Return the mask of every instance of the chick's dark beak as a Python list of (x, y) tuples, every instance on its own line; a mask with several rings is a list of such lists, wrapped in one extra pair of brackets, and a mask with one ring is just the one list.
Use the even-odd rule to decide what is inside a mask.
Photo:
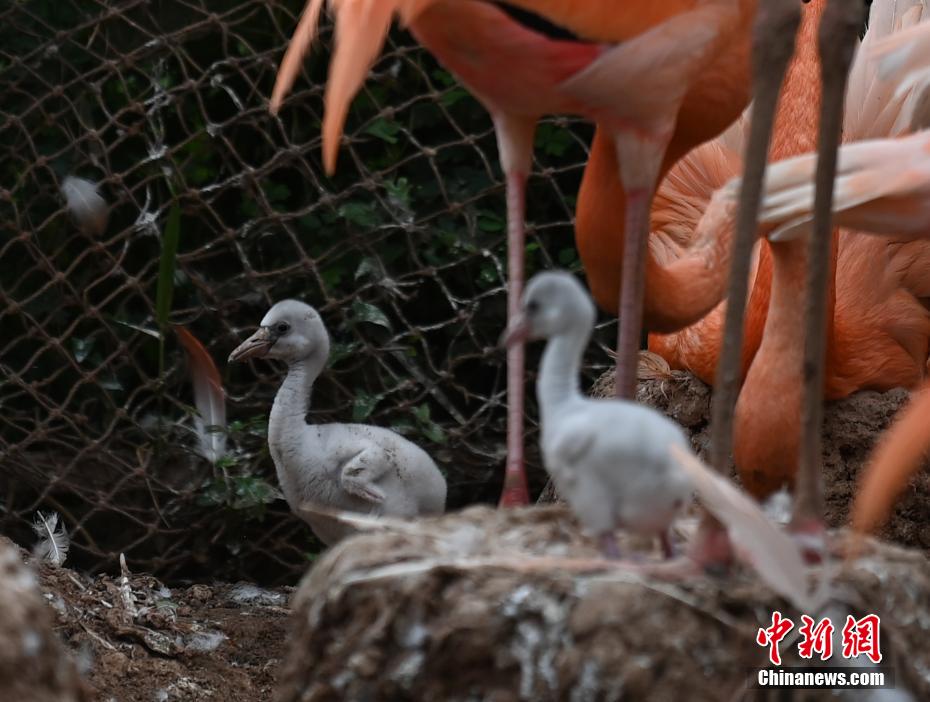
[(268, 327), (262, 327), (240, 344), (237, 348), (233, 350), (228, 359), (228, 362), (241, 361), (251, 358), (258, 357), (262, 357), (266, 355), (277, 339), (273, 332)]
[(498, 342), (501, 346), (510, 347), (517, 344), (526, 342), (530, 334), (530, 329), (529, 322), (525, 314), (521, 312), (510, 323)]

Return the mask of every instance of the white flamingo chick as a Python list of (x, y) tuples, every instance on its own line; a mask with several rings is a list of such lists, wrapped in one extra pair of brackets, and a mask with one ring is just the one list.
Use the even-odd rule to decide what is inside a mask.
[(260, 328), (229, 355), (229, 362), (258, 357), (283, 360), (288, 366), (288, 372), (275, 398), (269, 419), (268, 442), (280, 485), (291, 510), (306, 521), (320, 540), (330, 545), (352, 532), (352, 528), (327, 517), (302, 509), (311, 504), (333, 509), (407, 518), (444, 512), (447, 487), (444, 477), (425, 451), (396, 433), (380, 427), (358, 424), (306, 424), (313, 384), (327, 362), (330, 349), (329, 335), (318, 313), (312, 307), (295, 300), (284, 300), (274, 305), (261, 321)]
[(673, 422), (653, 409), (627, 400), (585, 398), (578, 389), (581, 358), (595, 323), (595, 308), (588, 294), (574, 277), (564, 272), (545, 272), (530, 280), (523, 296), (521, 313), (507, 331), (506, 344), (526, 339), (548, 339), (536, 387), (541, 416), (541, 447), (544, 464), (560, 493), (586, 529), (599, 536), (603, 552), (610, 557), (620, 557), (613, 531), (619, 526), (641, 534), (659, 535), (669, 556), (668, 526), (691, 498), (691, 484), (669, 451), (673, 445), (691, 451), (683, 431)]

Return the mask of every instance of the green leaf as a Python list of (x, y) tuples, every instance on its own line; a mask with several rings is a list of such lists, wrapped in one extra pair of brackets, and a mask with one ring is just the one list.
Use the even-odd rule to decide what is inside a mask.
[(427, 439), (435, 443), (444, 443), (446, 440), (444, 429), (432, 420), (429, 405), (422, 404), (415, 408), (413, 412), (422, 433)]
[(331, 345), (331, 350), (328, 364), (333, 365), (354, 353), (361, 346), (356, 342), (343, 343), (335, 342)]
[(497, 233), (503, 231), (506, 226), (505, 218), (492, 211), (484, 210), (479, 212), (477, 222), (480, 229), (485, 232), (492, 233)]
[(315, 214), (308, 214), (301, 217), (297, 220), (300, 226), (308, 230), (313, 231), (321, 227), (323, 223), (321, 221)]
[(396, 122), (382, 118), (379, 118), (366, 128), (365, 132), (381, 139), (390, 144), (396, 144), (398, 140), (396, 136), (402, 129)]
[(542, 150), (549, 155), (559, 157), (563, 156), (573, 143), (573, 139), (570, 130), (550, 124), (541, 124), (537, 130), (536, 143), (536, 148)]
[(227, 470), (235, 467), (238, 461), (236, 457), (228, 455), (220, 457), (216, 462), (215, 466), (222, 470)]
[(219, 477), (213, 478), (204, 484), (197, 499), (198, 504), (205, 506), (222, 506), (243, 512), (247, 518), (263, 519), (265, 511), (265, 506), (278, 499), (279, 494), (277, 489), (259, 476), (247, 475), (241, 475), (228, 478)]
[(359, 391), (356, 396), (353, 402), (353, 409), (352, 414), (353, 422), (362, 422), (368, 418), (374, 410), (382, 396), (369, 394), (363, 391)]
[(559, 264), (566, 267), (573, 265), (578, 259), (577, 253), (574, 248), (569, 247), (559, 250), (558, 257)]
[(252, 435), (266, 438), (268, 430), (268, 420), (267, 415), (252, 416), (245, 424), (245, 431)]
[(358, 300), (355, 300), (352, 305), (352, 314), (356, 323), (361, 322), (368, 322), (380, 326), (389, 331), (392, 331), (392, 326), (386, 314), (379, 308), (375, 305)]
[(247, 509), (261, 505), (269, 504), (277, 498), (277, 491), (268, 483), (259, 477), (251, 476), (244, 476), (234, 479), (234, 487), (235, 499), (232, 505), (234, 509)]
[[(246, 420), (234, 420), (229, 422), (226, 429), (227, 435), (245, 434), (249, 434), (263, 437), (267, 435), (267, 420), (265, 416), (258, 415)], [(229, 457), (225, 457), (220, 461), (230, 459), (234, 465), (237, 462), (235, 458)], [(218, 460), (217, 465), (220, 465)]]
[(371, 257), (364, 257), (361, 261), (354, 275), (354, 279), (357, 281), (367, 276), (377, 277), (380, 276), (380, 268), (376, 260)]
[(432, 78), (446, 87), (456, 85), (457, 81), (451, 73), (441, 68), (438, 68), (433, 70), (430, 74)]
[(496, 268), (490, 263), (481, 265), (478, 278), (479, 282), (483, 283), (490, 286), (495, 285), (499, 283), (498, 272)]
[(458, 87), (454, 87), (443, 94), (440, 98), (440, 104), (446, 107), (451, 107), (463, 99), (470, 97), (469, 93), (464, 88)]
[(384, 189), (388, 192), (389, 198), (399, 206), (405, 209), (409, 209), (411, 204), (411, 187), (407, 178), (402, 177), (395, 180), (384, 180)]
[(435, 423), (430, 422), (430, 423), (422, 427), (423, 433), (426, 438), (432, 442), (441, 444), (446, 442), (446, 436), (442, 427)]
[(159, 264), (159, 271), (156, 292), (156, 320), (159, 327), (163, 332), (167, 324), (172, 305), (174, 286), (174, 273), (180, 233), (180, 209), (176, 202), (170, 209), (166, 226), (162, 238), (162, 249)]
[(273, 203), (278, 203), (290, 197), (291, 192), (287, 185), (272, 183), (267, 183), (263, 188), (267, 198)]
[(213, 174), (213, 170), (206, 166), (196, 166), (192, 168), (188, 177), (191, 182), (195, 185), (202, 185), (212, 178)]
[(337, 288), (341, 282), (344, 274), (344, 269), (340, 266), (335, 265), (331, 267), (323, 270), (321, 276), (325, 285), (330, 289)]
[(220, 506), (226, 503), (229, 490), (224, 479), (220, 478), (214, 478), (205, 484), (197, 498), (197, 503), (202, 506)]
[(341, 206), (338, 211), (339, 215), (348, 221), (363, 227), (370, 228), (377, 226), (380, 222), (373, 204), (356, 201), (350, 201)]

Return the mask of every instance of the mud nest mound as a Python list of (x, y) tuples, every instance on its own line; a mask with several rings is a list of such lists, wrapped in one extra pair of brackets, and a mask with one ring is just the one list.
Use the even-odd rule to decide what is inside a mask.
[[(290, 640), (276, 695), (277, 702), (319, 702), (333, 700), (642, 700), (708, 700), (753, 699), (748, 668), (766, 665), (768, 652), (754, 643), (759, 628), (769, 626), (774, 609), (798, 621), (801, 616), (748, 572), (678, 583), (656, 581), (613, 566), (601, 571), (559, 567), (559, 558), (596, 559), (596, 548), (561, 506), (499, 511), (478, 507), (404, 528), (394, 527), (355, 536), (329, 551), (303, 580), (293, 601)], [(930, 652), (925, 645), (929, 616), (930, 565), (924, 555), (870, 542), (867, 553), (837, 579), (831, 617), (881, 615), (882, 664), (895, 667), (897, 688), (909, 690), (915, 699), (930, 699)], [(786, 664), (796, 663), (797, 638), (787, 638), (780, 647)], [(827, 692), (792, 699), (823, 699)]]
[(0, 700), (30, 702), (82, 702), (90, 700), (89, 689), (82, 683), (73, 660), (67, 653), (53, 630), (53, 613), (38, 594), (38, 581), (33, 571), (24, 564), (19, 549), (0, 536)]
[[(864, 391), (842, 400), (827, 403), (825, 410), (823, 458), (827, 524), (836, 528), (846, 525), (860, 470), (865, 466), (877, 438), (888, 428), (897, 412), (908, 400), (910, 393), (902, 388), (883, 393)], [(647, 374), (651, 376), (640, 380), (636, 399), (661, 411), (682, 425), (691, 438), (693, 448), (702, 458), (706, 458), (710, 441), (711, 388), (690, 374), (678, 371), (668, 371), (666, 366)], [(930, 555), (930, 471), (925, 469), (913, 478), (908, 489), (899, 497), (890, 519), (879, 533), (883, 539), (923, 550)], [(613, 396), (613, 377), (612, 372), (601, 377), (592, 388), (590, 394), (595, 397)], [(645, 371), (642, 359), (640, 370)]]

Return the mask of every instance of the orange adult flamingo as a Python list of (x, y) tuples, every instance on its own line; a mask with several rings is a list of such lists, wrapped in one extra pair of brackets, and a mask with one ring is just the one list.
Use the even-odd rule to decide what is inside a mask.
[[(716, 296), (700, 302), (714, 303), (704, 316), (689, 323), (689, 315), (679, 315), (667, 329), (657, 325), (650, 326), (647, 348), (663, 357), (673, 369), (689, 371), (708, 384), (714, 384), (722, 340), (726, 303), (725, 299), (736, 211), (732, 196), (723, 186), (739, 175), (743, 164), (744, 137), (748, 120), (745, 115), (721, 136), (694, 149), (674, 166), (660, 185), (654, 201), (650, 242), (651, 257), (664, 267), (663, 290), (656, 290), (653, 305), (683, 310), (676, 300), (680, 297), (688, 306), (700, 297), (685, 294), (695, 288), (712, 290)], [(750, 278), (752, 282), (747, 311), (740, 378), (744, 376), (760, 343), (767, 310), (771, 280), (771, 257), (765, 240), (758, 244), (751, 266)], [(683, 267), (679, 260), (693, 258), (692, 252), (703, 229), (712, 198), (719, 206), (728, 206), (727, 219), (718, 230), (722, 244), (727, 247), (720, 257), (702, 271), (691, 271), (689, 275), (676, 275)], [(794, 123), (782, 121), (779, 126), (793, 128)], [(700, 281), (697, 287), (691, 281), (695, 276)], [(667, 306), (667, 298), (674, 300)]]
[[(893, 288), (902, 293), (889, 298), (879, 318), (889, 330), (898, 330), (899, 341), (879, 349), (874, 342), (865, 347), (874, 360), (894, 361), (893, 367), (912, 379), (925, 377), (930, 346), (930, 314), (918, 300), (930, 297), (930, 130), (930, 23), (927, 3), (916, 1), (875, 18), (873, 26), (899, 30), (863, 49), (864, 61), (879, 78), (874, 83), (885, 88), (865, 91), (863, 81), (852, 83), (854, 97), (868, 93), (881, 108), (870, 122), (890, 131), (923, 130), (910, 135), (849, 143), (840, 150), (833, 208), (837, 222), (857, 232), (860, 241), (879, 241), (885, 250), (861, 260), (872, 262), (867, 280), (869, 289)], [(852, 512), (853, 529), (861, 533), (873, 529), (886, 517), (894, 500), (930, 450), (927, 416), (930, 412), (930, 384), (926, 384), (914, 395), (876, 447), (860, 482)], [(779, 225), (770, 236), (777, 240), (789, 240), (807, 232), (811, 216), (811, 157), (799, 157), (775, 166), (770, 174), (762, 214), (763, 221)], [(866, 233), (878, 234), (882, 237), (866, 237)]]
[[(920, 377), (922, 337), (926, 334), (918, 320), (925, 314), (917, 299), (923, 294), (914, 267), (921, 259), (913, 249), (924, 244), (910, 244), (889, 258), (890, 242), (848, 230), (841, 215), (836, 269), (836, 308), (833, 325), (837, 341), (828, 360), (825, 393), (828, 400), (844, 397), (859, 389), (883, 389), (912, 386)], [(925, 0), (908, 2), (880, 0), (873, 5), (868, 29), (851, 73), (844, 129), (847, 141), (903, 134), (922, 106), (920, 85), (879, 75), (872, 57), (876, 43), (901, 42), (916, 22), (927, 17)], [(719, 200), (723, 191), (713, 192), (741, 169), (743, 125), (736, 124), (719, 138), (692, 151), (672, 169), (657, 191), (650, 245), (670, 261), (689, 249), (711, 196)], [(721, 343), (724, 302), (696, 324), (671, 334), (651, 333), (648, 348), (664, 357), (673, 368), (691, 371), (707, 383), (713, 383)], [(768, 307), (772, 270), (767, 244), (762, 244), (754, 267), (753, 284), (748, 306), (743, 368), (744, 375), (759, 343)], [(785, 132), (774, 140), (782, 146), (782, 157), (800, 153), (810, 141), (809, 129), (803, 141), (792, 143), (803, 124), (796, 120), (782, 119), (777, 128)], [(891, 287), (873, 285), (874, 273), (868, 266), (886, 261), (885, 271), (895, 271)], [(768, 202), (762, 220), (774, 226), (780, 213), (769, 210), (776, 203)], [(804, 184), (808, 217), (813, 207), (813, 186), (809, 179)], [(667, 284), (676, 293), (688, 283), (685, 277), (670, 277)], [(812, 155), (803, 159), (806, 177), (812, 177), (815, 159)], [(816, 75), (794, 70), (793, 80), (816, 81)], [(906, 308), (909, 323), (882, 324), (883, 319), (901, 320)], [(899, 303), (899, 314), (892, 314), (887, 306), (893, 300)], [(874, 353), (868, 350), (881, 338), (888, 338)], [(728, 199), (735, 199), (736, 189), (730, 185)], [(772, 151), (769, 158), (774, 162), (780, 158)], [(771, 167), (772, 172), (780, 172), (781, 164)], [(721, 278), (725, 271), (718, 269), (714, 273)]]
[[(917, 299), (928, 294), (926, 279), (930, 266), (930, 247), (905, 226), (901, 216), (889, 217), (891, 207), (906, 205), (899, 190), (903, 179), (890, 177), (896, 168), (906, 167), (908, 150), (921, 156), (911, 137), (896, 141), (883, 140), (881, 150), (869, 141), (845, 145), (841, 151), (835, 208), (840, 225), (877, 228), (879, 218), (895, 235), (883, 241), (849, 228), (834, 246), (836, 265), (836, 301), (830, 326), (835, 342), (828, 357), (828, 397), (866, 387), (881, 388), (915, 384), (923, 374), (930, 329), (928, 315)], [(761, 346), (751, 366), (736, 407), (735, 459), (746, 484), (758, 497), (794, 480), (798, 465), (800, 377), (803, 360), (798, 340), (804, 334), (803, 295), (804, 241), (787, 233), (800, 231), (792, 219), (806, 213), (800, 220), (806, 225), (812, 217), (814, 155), (807, 155), (771, 166), (762, 221), (768, 228), (783, 224), (773, 235), (774, 278), (771, 304)], [(879, 118), (889, 119), (887, 99), (898, 86), (874, 81), (866, 46), (852, 75), (851, 96), (870, 93), (873, 98), (866, 105), (850, 102), (849, 137)], [(906, 12), (904, 4), (881, 0), (873, 5), (873, 39), (880, 36), (881, 27), (893, 26), (896, 11), (900, 22), (916, 21), (923, 12), (924, 2), (913, 2)], [(865, 207), (850, 194), (851, 182), (860, 186), (866, 178), (879, 190), (867, 193), (875, 199)], [(910, 209), (906, 214), (916, 216), (917, 230), (928, 228), (927, 212)], [(875, 221), (865, 219), (867, 213), (881, 213)], [(892, 105), (899, 112), (906, 95)], [(890, 191), (897, 197), (878, 200)]]
[[(749, 309), (750, 324), (746, 331), (750, 349), (758, 343), (758, 351), (749, 367), (745, 385), (736, 406), (736, 457), (738, 465), (759, 465), (775, 472), (769, 465), (773, 457), (753, 454), (747, 459), (743, 452), (752, 452), (758, 444), (754, 440), (766, 438), (753, 426), (746, 429), (747, 419), (756, 416), (746, 410), (755, 406), (761, 388), (771, 389), (782, 384), (792, 385), (794, 374), (800, 372), (802, 285), (804, 270), (803, 241), (787, 246), (761, 247)], [(804, 9), (797, 41), (797, 51), (788, 68), (776, 116), (769, 158), (775, 160), (814, 150), (820, 97), (816, 32), (826, 4), (818, 1)], [(650, 347), (669, 356), (674, 366), (683, 358), (697, 361), (698, 370), (709, 380), (716, 370), (723, 333), (723, 305), (693, 327), (667, 337), (651, 337)], [(671, 173), (670, 183), (661, 186), (656, 200), (662, 208), (673, 206), (674, 192), (682, 190), (681, 181), (689, 175), (713, 173), (717, 181), (739, 168), (732, 153), (723, 143), (704, 145), (684, 159)], [(786, 439), (783, 459), (796, 465), (800, 387), (797, 396), (786, 395), (786, 390), (778, 387), (766, 397), (776, 403), (788, 403), (772, 410), (772, 416), (792, 426), (769, 425), (766, 435)], [(717, 142), (739, 143), (732, 134), (727, 134)], [(743, 477), (750, 489), (754, 487), (753, 476), (743, 472)], [(732, 185), (725, 189), (735, 202), (737, 188)], [(670, 219), (661, 209), (656, 213), (660, 222)], [(763, 440), (760, 445), (769, 446), (772, 442)], [(715, 275), (722, 277), (726, 272), (718, 270)], [(767, 406), (758, 416), (766, 416)]]
[[(712, 462), (720, 468), (727, 462), (732, 439), (732, 424), (740, 364), (740, 349), (743, 338), (744, 303), (750, 264), (750, 252), (755, 231), (762, 178), (778, 92), (791, 54), (800, 17), (799, 7), (794, 0), (771, 0), (761, 6), (756, 20), (753, 56), (754, 72), (754, 104), (745, 174), (743, 178), (729, 284), (727, 317), (713, 409)], [(861, 8), (841, 0), (832, 0), (821, 33), (820, 52), (824, 59), (822, 65), (824, 82), (829, 92), (822, 109), (820, 194), (817, 219), (821, 228), (829, 221), (829, 200), (846, 80)], [(812, 276), (818, 290), (825, 285), (828, 254), (820, 250), (813, 260)], [(813, 295), (816, 304), (811, 313), (815, 318), (826, 314), (826, 296)], [(813, 360), (808, 365), (816, 369), (822, 368), (822, 350), (818, 354), (818, 346), (811, 346), (807, 353)], [(597, 278), (605, 276), (593, 270), (592, 289), (604, 288)], [(630, 253), (624, 256), (623, 275), (627, 276)], [(817, 442), (814, 436), (805, 445), (805, 456), (810, 454), (810, 445)], [(579, 231), (579, 248), (583, 250), (584, 231)], [(809, 414), (816, 425), (818, 415), (815, 407)], [(616, 273), (602, 265), (608, 279)], [(579, 229), (587, 228), (579, 212)], [(816, 402), (806, 402), (805, 408), (819, 406)]]
[[(649, 202), (686, 92), (705, 67), (730, 44), (729, 38), (746, 34), (755, 0), (678, 0), (661, 3), (638, 1), (617, 6), (606, 1), (581, 4), (542, 0), (512, 0), (508, 3), (489, 3), (472, 0), (333, 0), (331, 5), (337, 16), (336, 49), (327, 86), (327, 108), (324, 120), (324, 163), (331, 172), (348, 106), (380, 48), (393, 16), (397, 13), (418, 39), (467, 84), (490, 111), (497, 131), (501, 163), (507, 179), (509, 274), (508, 311), (515, 314), (522, 289), (524, 189), (531, 164), (534, 127), (539, 117), (548, 112), (577, 113), (596, 119), (610, 135), (619, 158), (627, 196), (626, 231), (628, 253), (620, 304), (622, 315), (618, 345), (618, 389), (631, 394), (642, 309), (642, 253), (648, 228)], [(522, 459), (523, 349), (517, 344), (508, 351), (508, 458), (502, 504), (524, 504), (528, 499)], [(294, 79), (314, 32), (324, 0), (310, 0), (283, 62), (272, 99), (272, 111), (277, 109)]]
[[(672, 333), (698, 321), (721, 300), (725, 291), (728, 258), (730, 241), (725, 235), (717, 253), (702, 260), (693, 255), (698, 242), (697, 230), (714, 192), (739, 172), (743, 136), (742, 121), (734, 125), (749, 101), (749, 34), (734, 43), (705, 71), (686, 96), (679, 113), (679, 120), (662, 164), (660, 184), (652, 206), (648, 256), (646, 260), (643, 326), (654, 333)], [(575, 229), (576, 243), (593, 299), (607, 312), (617, 314), (625, 255), (623, 233), (626, 214), (626, 203), (615, 150), (604, 130), (596, 130), (577, 198)]]
[[(880, 289), (888, 287), (889, 282), (902, 293), (898, 276), (904, 271), (911, 286), (910, 295), (900, 294), (888, 299), (881, 312), (882, 325), (906, 335), (898, 344), (893, 338), (869, 339), (859, 349), (871, 362), (881, 359), (906, 381), (925, 377), (930, 337), (930, 313), (917, 301), (930, 295), (930, 131), (896, 138), (870, 140), (846, 145), (840, 150), (834, 209), (837, 221), (856, 231), (864, 240), (867, 232), (885, 235), (871, 238), (882, 243), (891, 265), (886, 265), (876, 250), (869, 260), (881, 262), (871, 266), (868, 286)], [(912, 473), (920, 468), (930, 446), (927, 418), (930, 414), (930, 385), (923, 385), (878, 444), (862, 477), (852, 512), (854, 530), (867, 532), (879, 524)], [(810, 157), (800, 157), (780, 164), (772, 171), (762, 212), (763, 220), (780, 223), (770, 237), (788, 241), (806, 232), (810, 217)], [(928, 127), (925, 103), (913, 98), (907, 106), (908, 122)], [(930, 22), (925, 22), (915, 35), (930, 38)], [(923, 90), (912, 97), (926, 95), (926, 83)]]
[[(835, 310), (832, 321), (819, 326), (830, 329), (834, 339), (826, 364), (826, 383), (817, 383), (813, 402), (820, 403), (825, 388), (827, 398), (843, 397), (860, 388), (912, 387), (924, 375), (930, 331), (930, 317), (921, 301), (929, 295), (930, 249), (924, 241), (907, 241), (900, 232), (890, 243), (844, 229), (830, 259), (836, 261)], [(797, 413), (800, 400), (794, 393), (800, 372), (798, 337), (792, 334), (802, 330), (799, 312), (786, 302), (785, 290), (791, 291), (790, 275), (795, 275), (795, 291), (800, 288), (804, 251), (797, 247), (786, 253), (781, 245), (781, 318), (793, 317), (794, 323), (770, 323), (766, 329), (768, 358), (762, 360), (740, 398), (739, 418), (743, 431), (736, 450), (745, 480), (761, 496), (796, 473), (799, 432)], [(929, 118), (928, 93), (915, 78), (899, 83), (875, 77), (875, 68), (867, 59), (874, 41), (891, 32), (891, 42), (900, 44), (906, 36), (900, 29), (919, 20), (926, 11), (926, 2), (893, 2), (880, 0), (872, 6), (870, 28), (852, 72), (846, 118), (847, 137), (856, 138), (899, 131), (914, 116)], [(671, 336), (652, 336), (649, 345), (675, 364), (689, 366), (711, 380), (720, 343), (722, 311), (720, 307), (697, 325)], [(676, 166), (657, 194), (659, 207), (669, 207), (682, 186), (669, 187), (670, 182), (713, 171), (706, 163), (714, 162), (713, 143), (694, 152)], [(767, 247), (763, 246), (748, 311), (750, 321), (746, 337), (755, 336), (753, 320), (765, 320), (772, 269)], [(804, 489), (816, 499), (801, 512), (812, 529), (818, 529), (817, 484)], [(816, 157), (805, 157), (807, 181), (803, 184), (809, 218), (814, 192), (811, 178)], [(811, 26), (799, 39), (802, 55), (806, 44), (808, 70), (812, 70), (814, 35)], [(759, 396), (767, 405), (753, 419), (752, 402)], [(795, 60), (794, 80), (817, 83), (815, 77), (799, 74)], [(781, 122), (783, 130), (805, 124), (804, 118)], [(769, 373), (769, 394), (757, 390)], [(896, 182), (887, 174), (883, 175), (885, 187)], [(772, 352), (776, 341), (785, 353)], [(743, 363), (752, 358), (751, 344)], [(843, 212), (838, 223), (848, 224)], [(920, 74), (924, 81), (930, 80), (928, 72)], [(776, 135), (775, 147), (785, 139)], [(789, 78), (788, 97), (794, 91)], [(780, 163), (772, 168), (774, 174), (782, 167)], [(686, 183), (685, 189), (700, 189)], [(798, 260), (791, 265), (792, 252)], [(926, 51), (927, 41), (919, 45)]]
[[(754, 99), (747, 151), (748, 155), (740, 189), (739, 204), (727, 297), (726, 317), (712, 408), (710, 460), (721, 471), (726, 466), (735, 437), (736, 396), (739, 380), (741, 348), (744, 337), (745, 302), (766, 157), (772, 132), (778, 94), (794, 45), (800, 19), (799, 9), (793, 0), (769, 0), (760, 10), (757, 20), (753, 55), (754, 77)], [(855, 1), (831, 0), (820, 27), (821, 74), (825, 91), (820, 117), (820, 131), (815, 228), (819, 233), (830, 229), (830, 205), (846, 82), (862, 8)], [(817, 479), (819, 474), (808, 459), (819, 450), (822, 407), (818, 393), (822, 379), (825, 336), (815, 325), (819, 321), (823, 327), (828, 312), (829, 242), (824, 234), (824, 244), (812, 245), (811, 274), (812, 303), (806, 311), (809, 331), (805, 353), (805, 398), (804, 411), (805, 443), (801, 454), (804, 479), (796, 496), (793, 526), (809, 521), (822, 522), (822, 486)], [(699, 528), (700, 537), (693, 552), (697, 558), (714, 551), (720, 532), (719, 525), (706, 513)]]

